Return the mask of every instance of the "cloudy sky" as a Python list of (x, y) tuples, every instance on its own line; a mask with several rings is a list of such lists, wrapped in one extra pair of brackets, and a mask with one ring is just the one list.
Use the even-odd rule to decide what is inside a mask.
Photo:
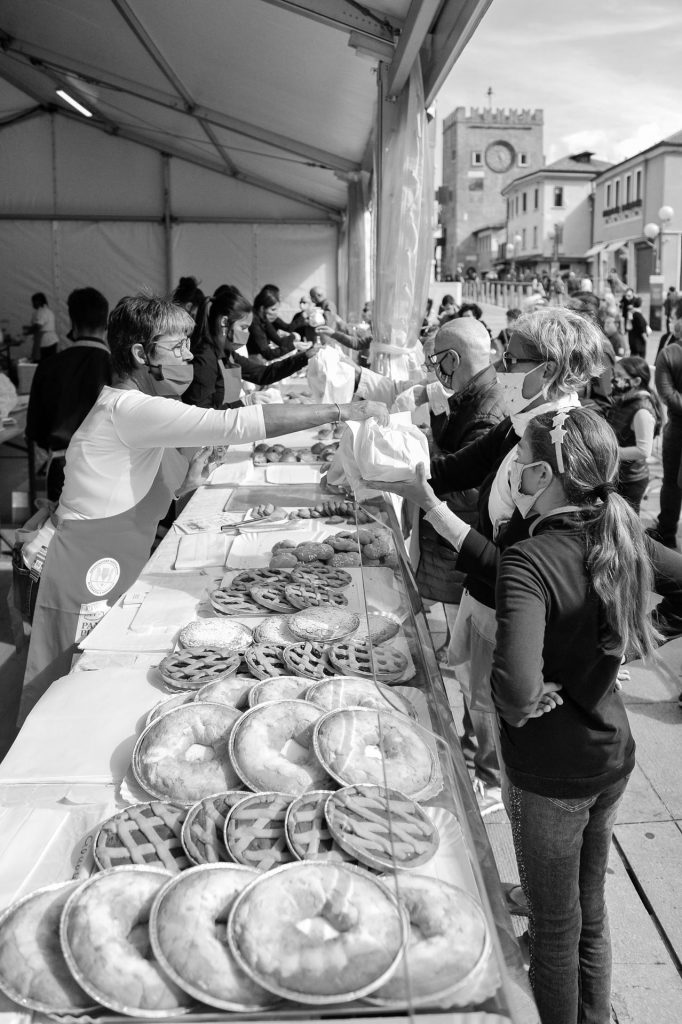
[[(487, 88), (493, 88), (492, 107), (544, 109), (544, 149), (548, 163), (571, 152), (592, 149), (597, 158), (617, 162), (682, 129), (680, 44), (682, 40), (682, 0), (540, 0), (494, 0), (479, 27), (438, 95), (436, 106), (439, 121), (457, 106), (488, 106)], [(437, 177), (440, 182), (440, 151), (439, 147)]]

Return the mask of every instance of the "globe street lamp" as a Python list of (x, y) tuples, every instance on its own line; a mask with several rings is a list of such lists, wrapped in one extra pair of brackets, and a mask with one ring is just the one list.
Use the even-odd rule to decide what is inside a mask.
[(658, 222), (648, 222), (643, 229), (643, 233), (655, 256), (655, 273), (649, 277), (650, 293), (650, 311), (649, 320), (652, 330), (660, 330), (662, 325), (662, 315), (664, 281), (661, 273), (662, 267), (663, 243), (665, 232), (665, 226), (674, 218), (674, 208), (664, 204), (658, 211)]

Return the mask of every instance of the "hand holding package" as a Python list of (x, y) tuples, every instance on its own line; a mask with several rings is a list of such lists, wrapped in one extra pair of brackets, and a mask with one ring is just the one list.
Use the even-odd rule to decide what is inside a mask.
[(330, 482), (337, 483), (341, 473), (350, 484), (357, 496), (374, 493), (363, 487), (362, 481), (390, 482), (411, 478), (420, 462), (429, 470), (430, 458), (427, 440), (421, 431), (411, 423), (410, 413), (397, 413), (390, 416), (388, 425), (383, 426), (374, 418), (359, 424), (350, 422), (343, 436), (329, 472)]
[(333, 403), (346, 404), (352, 400), (355, 382), (355, 365), (344, 358), (336, 349), (329, 346), (324, 346), (310, 360), (308, 364), (307, 375), (308, 382), (314, 401), (318, 403)]

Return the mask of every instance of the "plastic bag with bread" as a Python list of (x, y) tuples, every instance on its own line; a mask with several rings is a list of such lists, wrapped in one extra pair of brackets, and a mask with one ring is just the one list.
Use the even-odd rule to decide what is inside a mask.
[(430, 466), (430, 457), (427, 440), (423, 433), (412, 424), (410, 414), (406, 412), (391, 414), (388, 425), (381, 425), (375, 418), (359, 423), (350, 422), (328, 471), (328, 481), (335, 486), (349, 485), (359, 499), (377, 494), (364, 486), (362, 481), (391, 482), (407, 478), (414, 474), (419, 463)]
[(353, 398), (355, 383), (355, 365), (343, 357), (336, 349), (329, 346), (324, 346), (309, 361), (307, 371), (307, 378), (313, 399), (317, 403), (337, 403), (342, 404), (349, 403)]

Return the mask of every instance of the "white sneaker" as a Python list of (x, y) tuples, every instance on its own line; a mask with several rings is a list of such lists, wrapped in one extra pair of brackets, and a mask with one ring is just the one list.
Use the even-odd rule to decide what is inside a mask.
[(472, 782), (479, 809), (481, 816), (487, 815), (499, 810), (502, 810), (504, 806), (502, 800), (501, 787), (497, 786), (487, 785), (479, 778), (475, 777)]

